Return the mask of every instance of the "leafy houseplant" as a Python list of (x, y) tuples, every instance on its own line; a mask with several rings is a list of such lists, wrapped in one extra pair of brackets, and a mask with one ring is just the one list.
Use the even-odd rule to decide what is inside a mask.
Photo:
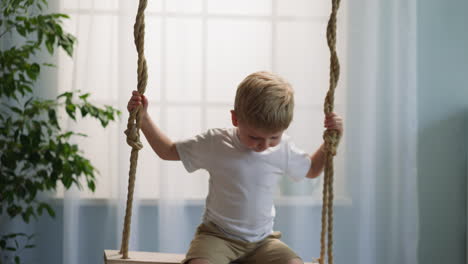
[[(64, 108), (66, 113), (71, 119), (76, 120), (77, 115), (86, 116), (99, 120), (104, 128), (120, 114), (118, 110), (110, 106), (97, 107), (88, 101), (90, 95), (72, 91), (64, 93), (53, 99), (42, 99), (34, 94), (35, 85), (41, 72), (41, 67), (55, 67), (48, 63), (37, 63), (36, 53), (46, 50), (51, 56), (59, 48), (64, 50), (71, 57), (76, 41), (75, 37), (62, 29), (62, 20), (70, 18), (66, 15), (57, 13), (45, 14), (47, 0), (0, 0), (1, 13), (0, 22), (0, 102), (0, 215), (7, 214), (10, 219), (20, 217), (26, 224), (46, 212), (53, 217), (55, 213), (51, 206), (37, 197), (40, 192), (56, 190), (58, 185), (63, 184), (67, 189), (74, 185), (83, 188), (81, 182), (86, 182), (84, 188), (94, 191), (97, 172), (89, 160), (84, 157), (78, 145), (72, 143), (72, 137), (81, 137), (86, 135), (72, 131), (65, 131), (60, 125), (60, 109)], [(0, 264), (6, 259), (5, 252), (10, 251), (14, 255), (6, 261), (20, 263), (17, 251), (20, 247), (16, 241), (14, 247), (10, 244), (22, 237), (27, 239), (25, 248), (33, 247), (30, 243), (31, 236), (19, 232), (0, 236)], [(14, 43), (7, 44), (6, 38), (15, 39)]]

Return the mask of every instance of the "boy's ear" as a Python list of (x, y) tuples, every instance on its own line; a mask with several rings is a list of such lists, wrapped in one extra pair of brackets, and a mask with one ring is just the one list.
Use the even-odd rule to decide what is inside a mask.
[(235, 110), (231, 110), (231, 118), (233, 126), (237, 127), (238, 125), (238, 120), (236, 115), (234, 111)]

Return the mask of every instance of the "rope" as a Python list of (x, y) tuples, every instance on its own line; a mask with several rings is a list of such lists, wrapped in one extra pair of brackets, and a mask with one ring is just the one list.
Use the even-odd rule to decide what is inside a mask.
[[(335, 130), (326, 130), (323, 136), (325, 143), (325, 167), (324, 178), (323, 195), (322, 216), (321, 220), (322, 224), (321, 237), (321, 246), (319, 262), (321, 264), (325, 264), (325, 244), (327, 245), (328, 261), (329, 264), (333, 264), (333, 188), (333, 176), (334, 172), (333, 167), (333, 156), (335, 156), (340, 138), (339, 133)], [(334, 104), (334, 93), (338, 83), (340, 70), (339, 62), (336, 50), (336, 33), (337, 13), (339, 8), (340, 0), (332, 0), (332, 11), (328, 22), (327, 31), (327, 40), (330, 52), (330, 73), (329, 88), (324, 105), (324, 113), (327, 115), (333, 112)]]
[[(127, 144), (132, 147), (130, 160), (130, 164), (128, 188), (127, 200), (125, 216), (120, 253), (123, 255), (121, 259), (128, 259), (128, 245), (129, 241), (132, 211), (132, 206), (136, 172), (138, 157), (138, 152), (143, 146), (141, 142), (139, 133), (141, 122), (141, 106), (134, 109), (130, 114), (125, 132), (127, 136)], [(135, 23), (134, 26), (134, 35), (135, 43), (138, 55), (137, 78), (138, 79), (137, 88), (138, 92), (143, 95), (146, 89), (148, 75), (147, 72), (147, 65), (144, 53), (144, 33), (145, 35), (144, 11), (147, 5), (147, 0), (140, 0)]]

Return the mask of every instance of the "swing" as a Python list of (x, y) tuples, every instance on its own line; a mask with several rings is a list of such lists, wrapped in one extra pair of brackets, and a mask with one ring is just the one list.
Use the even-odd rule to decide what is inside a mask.
[[(134, 251), (128, 252), (128, 245), (130, 234), (130, 227), (134, 186), (138, 155), (138, 151), (142, 148), (142, 144), (139, 139), (140, 119), (139, 106), (130, 113), (126, 132), (127, 138), (127, 142), (132, 148), (131, 152), (127, 201), (121, 247), (120, 251), (116, 250), (104, 250), (104, 260), (106, 264), (173, 264), (180, 263), (186, 256), (182, 254), (177, 254), (150, 252), (140, 252)], [(325, 143), (326, 160), (325, 164), (324, 173), (323, 200), (321, 221), (322, 225), (320, 241), (321, 246), (320, 251), (320, 257), (313, 263), (325, 264), (325, 250), (327, 253), (329, 264), (333, 264), (333, 252), (332, 252), (333, 240), (333, 156), (335, 156), (340, 137), (337, 131), (331, 130), (326, 130), (323, 136)], [(336, 51), (336, 32), (337, 12), (339, 8), (340, 0), (332, 0), (332, 10), (327, 27), (327, 42), (331, 53), (330, 64), (330, 78), (329, 89), (326, 96), (324, 106), (324, 110), (325, 116), (333, 112), (334, 104), (334, 92), (338, 84), (340, 68), (338, 57)], [(147, 67), (146, 60), (144, 56), (144, 33), (145, 28), (144, 19), (144, 11), (147, 4), (147, 0), (139, 0), (139, 4), (134, 29), (135, 44), (138, 52), (138, 81), (137, 88), (140, 95), (145, 93), (147, 81)], [(309, 262), (307, 264), (313, 264)]]

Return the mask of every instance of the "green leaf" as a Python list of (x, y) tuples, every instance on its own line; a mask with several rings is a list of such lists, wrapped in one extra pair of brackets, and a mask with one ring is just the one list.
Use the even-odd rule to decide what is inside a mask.
[(69, 139), (74, 133), (75, 132), (69, 131), (59, 136), (61, 138)]
[(38, 31), (37, 34), (37, 41), (38, 45), (41, 45), (43, 41), (44, 35), (45, 34), (41, 31)]
[(46, 45), (46, 47), (49, 53), (50, 54), (52, 55), (54, 50), (55, 38), (55, 36), (51, 34), (50, 33), (47, 37), (47, 39), (45, 43)]
[(67, 104), (66, 107), (66, 111), (69, 116), (74, 120), (76, 120), (75, 114), (76, 108), (77, 107), (73, 104)]
[(51, 15), (55, 18), (64, 18), (69, 19), (70, 17), (68, 15), (60, 13), (56, 13)]
[(17, 27), (16, 29), (19, 34), (24, 37), (26, 36), (26, 32), (25, 28), (21, 27)]
[(18, 236), (20, 236), (24, 234), (25, 233), (12, 233), (10, 234), (9, 234), (5, 236), (7, 239), (16, 238)]
[(33, 91), (31, 87), (27, 85), (20, 85), (19, 89), (23, 94), (25, 93), (23, 92), (32, 93), (32, 91)]
[(85, 93), (87, 94), (80, 95), (79, 98), (86, 101), (86, 100), (90, 95), (90, 93)]
[(36, 209), (37, 214), (40, 216), (42, 216), (43, 208), (42, 204), (41, 206), (40, 204)]
[(61, 42), (61, 46), (67, 53), (71, 58), (73, 55), (73, 51), (74, 45), (76, 41), (76, 38), (73, 36), (69, 34), (68, 33), (65, 37), (65, 39)]
[(29, 104), (33, 99), (33, 97), (30, 98), (25, 102), (24, 107), (27, 107)]
[(88, 181), (88, 188), (92, 191), (94, 192), (95, 190), (95, 185), (94, 181)]
[(60, 129), (60, 127), (58, 123), (57, 117), (55, 109), (49, 109), (48, 111), (48, 115), (50, 123), (56, 127), (56, 128)]
[[(63, 165), (62, 160), (58, 159), (55, 159), (52, 164), (53, 173), (56, 172), (54, 173), (61, 171), (62, 171)], [(62, 153), (58, 151), (56, 153), (57, 156), (60, 156)]]
[(80, 109), (82, 117), (84, 117), (89, 113), (86, 104), (84, 107), (83, 105)]
[(16, 264), (20, 264), (20, 260), (19, 256), (15, 256), (15, 258), (14, 259)]
[[(46, 150), (44, 154), (44, 158), (49, 161), (51, 161), (54, 157), (52, 154), (52, 152), (50, 150)], [(45, 176), (44, 178), (46, 178)]]
[(66, 45), (62, 45), (62, 47), (65, 51), (67, 54), (68, 55), (71, 57), (73, 56), (73, 45), (69, 44), (64, 44)]
[(30, 217), (31, 216), (37, 217), (36, 216), (34, 212), (34, 210), (32, 206), (28, 206), (28, 207), (24, 213), (22, 214), (23, 220), (27, 223), (29, 223)]
[(40, 68), (39, 64), (35, 63), (34, 63), (27, 68), (27, 73), (28, 77), (32, 79), (32, 80), (36, 80), (40, 72)]
[(67, 175), (68, 176), (64, 176), (62, 177), (62, 181), (63, 185), (67, 188), (65, 189), (69, 189), (71, 186), (73, 182), (73, 178), (71, 176)]
[(45, 203), (41, 203), (42, 208), (46, 209), (48, 213), (51, 217), (55, 217), (55, 211), (50, 207), (51, 206)]
[(0, 157), (1, 163), (4, 166), (12, 170), (16, 169), (16, 167), (17, 161), (15, 157), (14, 157), (12, 152), (10, 152), (9, 155), (5, 154), (5, 153)]
[(23, 146), (24, 147), (29, 145), (29, 140), (30, 138), (28, 136), (24, 135), (20, 135), (20, 141)]
[(16, 107), (12, 106), (12, 107), (9, 108), (14, 112), (19, 113), (17, 114), (22, 114), (23, 112), (24, 111)]
[(10, 216), (11, 217), (15, 217), (15, 216), (20, 214), (22, 211), (22, 207), (17, 205), (10, 205), (7, 209), (7, 211)]

